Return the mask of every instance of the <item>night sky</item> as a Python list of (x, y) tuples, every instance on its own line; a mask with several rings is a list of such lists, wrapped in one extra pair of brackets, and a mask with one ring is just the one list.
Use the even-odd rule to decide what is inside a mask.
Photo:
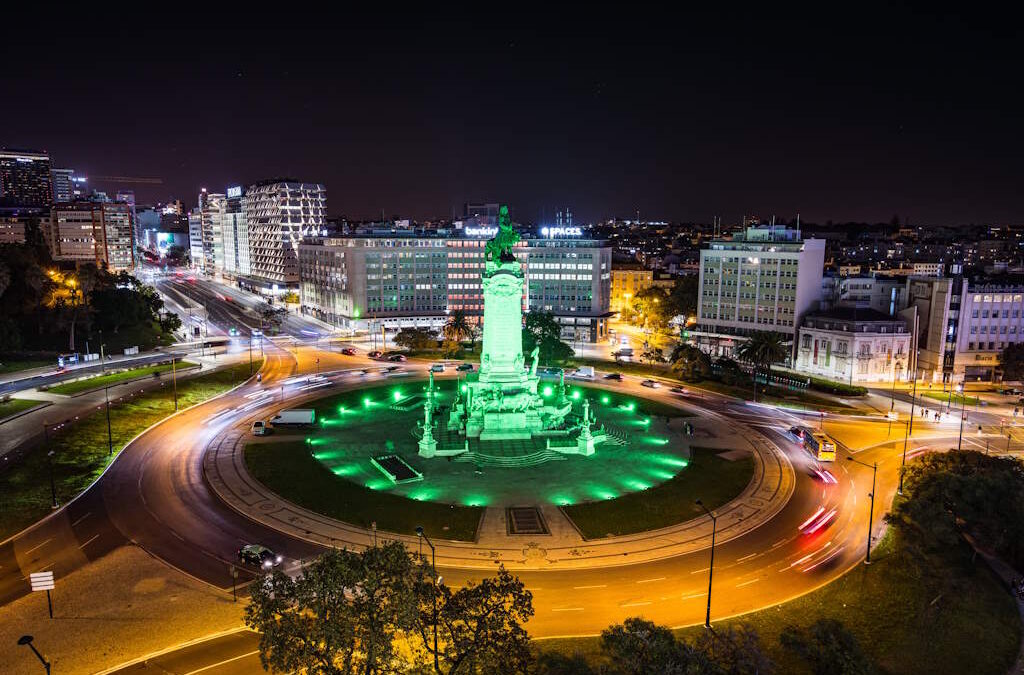
[(185, 21), (117, 13), (53, 25), (44, 16), (24, 17), (26, 31), (5, 31), (0, 47), (3, 102), (0, 106), (0, 146), (48, 149), (56, 166), (70, 166), (89, 175), (158, 176), (164, 185), (134, 185), (140, 203), (178, 198), (193, 205), (197, 191), (284, 175), (326, 183), (330, 214), (361, 218), (398, 215), (415, 218), (447, 217), (465, 201), (508, 201), (521, 221), (551, 220), (556, 209), (569, 206), (580, 220), (623, 217), (708, 222), (716, 214), (733, 223), (746, 213), (811, 221), (889, 221), (895, 213), (914, 224), (1024, 223), (1024, 46), (1015, 17), (917, 14), (905, 9), (843, 15), (833, 13), (704, 15), (590, 16), (480, 17), (479, 24), (459, 17), (326, 16), (298, 2), (314, 26), (301, 30), (281, 4), (254, 23), (242, 19), (247, 4), (234, 13), (196, 11)]

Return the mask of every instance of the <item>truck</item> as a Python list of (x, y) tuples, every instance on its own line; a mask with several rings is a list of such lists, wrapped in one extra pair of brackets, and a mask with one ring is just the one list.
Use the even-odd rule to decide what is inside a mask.
[(311, 409), (287, 409), (281, 411), (270, 420), (271, 426), (286, 426), (291, 425), (298, 426), (311, 425), (315, 423), (315, 410)]
[(580, 366), (567, 375), (571, 378), (578, 379), (594, 379), (595, 375), (595, 369), (591, 366)]

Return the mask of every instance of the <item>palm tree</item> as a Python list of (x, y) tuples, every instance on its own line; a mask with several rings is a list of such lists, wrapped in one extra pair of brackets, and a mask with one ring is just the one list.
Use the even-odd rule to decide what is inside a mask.
[(476, 334), (475, 326), (471, 323), (463, 310), (457, 309), (451, 313), (448, 320), (443, 329), (443, 334), (446, 339), (458, 342), (461, 342), (474, 339)]
[(784, 360), (789, 351), (785, 345), (785, 336), (777, 332), (756, 332), (746, 341), (737, 346), (735, 352), (737, 357), (751, 364), (753, 368), (754, 384), (754, 400), (756, 401), (756, 389), (758, 373), (764, 372), (766, 376), (766, 383), (770, 381), (772, 363)]

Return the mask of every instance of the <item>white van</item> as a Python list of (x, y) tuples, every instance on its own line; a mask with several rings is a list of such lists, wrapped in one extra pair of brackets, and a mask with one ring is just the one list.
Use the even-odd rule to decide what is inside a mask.
[(445, 372), (445, 363), (435, 363), (431, 365), (430, 372)]

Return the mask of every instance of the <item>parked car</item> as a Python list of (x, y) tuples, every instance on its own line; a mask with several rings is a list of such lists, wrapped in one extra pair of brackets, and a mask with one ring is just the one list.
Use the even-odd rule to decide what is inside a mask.
[(239, 561), (243, 564), (258, 567), (264, 569), (270, 569), (279, 565), (283, 562), (283, 557), (264, 546), (256, 544), (247, 544), (239, 549), (237, 553)]
[(367, 356), (372, 359), (378, 359), (382, 357), (384, 353), (378, 350), (375, 350), (368, 353)]
[(432, 372), (444, 372), (446, 367), (444, 363), (435, 363), (431, 365), (430, 370)]
[(455, 369), (460, 372), (474, 371), (474, 365), (471, 363), (462, 363)]
[(397, 362), (403, 362), (407, 361), (407, 357), (402, 354), (393, 354), (388, 357), (388, 361)]
[(268, 435), (270, 430), (265, 421), (261, 420), (258, 420), (252, 423), (251, 430), (254, 436), (261, 436)]
[(603, 379), (608, 380), (619, 381), (623, 381), (623, 375), (620, 373), (614, 372), (616, 373), (609, 373), (605, 375)]
[(357, 352), (356, 351), (355, 349), (351, 348), (344, 348), (341, 350), (341, 354), (349, 356), (355, 356)]
[(654, 380), (648, 379), (641, 382), (642, 386), (654, 389), (660, 388), (662, 385), (658, 382)]

